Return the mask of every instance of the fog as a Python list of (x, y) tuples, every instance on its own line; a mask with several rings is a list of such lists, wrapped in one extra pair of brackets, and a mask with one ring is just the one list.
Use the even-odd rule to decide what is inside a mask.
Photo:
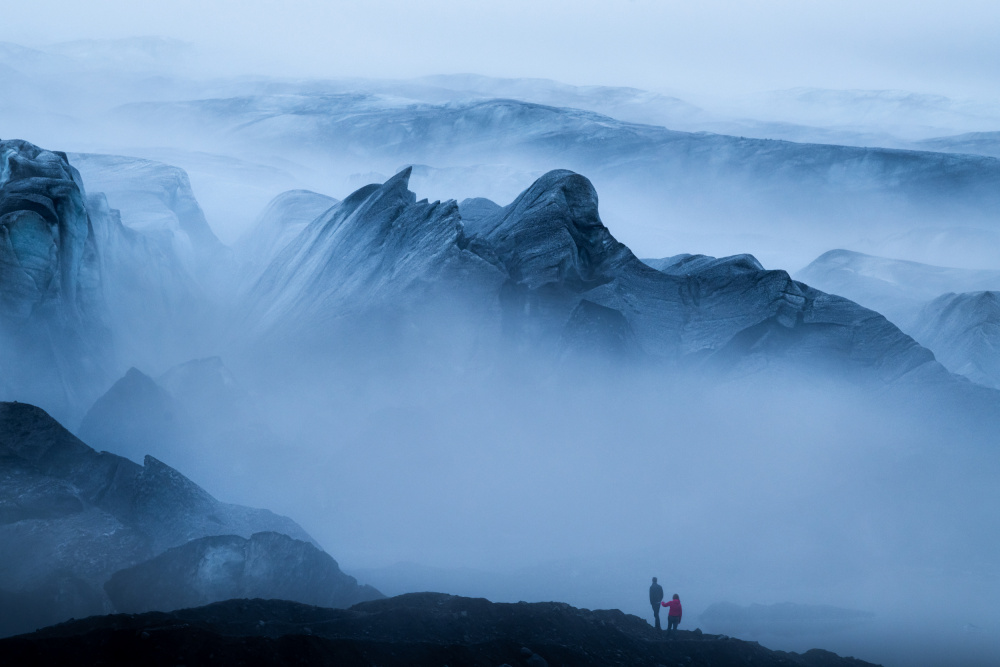
[[(990, 134), (1000, 130), (1000, 92), (995, 75), (1000, 8), (988, 2), (864, 5), (860, 3), (562, 3), (250, 2), (246, 3), (26, 3), (5, 9), (0, 59), (0, 135), (68, 153), (86, 188), (88, 215), (101, 244), (102, 325), (85, 380), (35, 364), (5, 329), (1, 399), (38, 402), (91, 445), (140, 461), (150, 453), (225, 501), (270, 509), (296, 520), (349, 573), (389, 594), (428, 589), (505, 601), (549, 599), (649, 616), (644, 594), (653, 575), (685, 601), (685, 623), (795, 651), (818, 647), (889, 665), (995, 664), (1000, 655), (998, 553), (999, 379), (963, 366), (980, 348), (930, 348), (938, 360), (893, 377), (889, 352), (912, 341), (891, 327), (875, 337), (762, 338), (736, 351), (714, 328), (731, 327), (761, 288), (724, 300), (741, 276), (700, 276), (706, 294), (677, 297), (690, 310), (642, 325), (661, 334), (663, 350), (574, 347), (562, 328), (570, 316), (541, 298), (513, 335), (500, 278), (470, 270), (463, 280), (440, 278), (438, 256), (421, 265), (421, 249), (335, 245), (311, 260), (303, 231), (359, 188), (388, 180), (408, 164), (415, 200), (487, 198), (504, 207), (551, 169), (573, 169), (594, 183), (603, 224), (639, 258), (752, 253), (765, 268), (795, 273), (834, 248), (875, 256), (877, 268), (845, 275), (827, 263), (803, 272), (805, 282), (877, 310), (922, 343), (944, 339), (917, 315), (939, 293), (1000, 290), (1000, 152)], [(831, 605), (861, 615), (847, 627), (742, 629), (712, 623), (708, 608), (717, 603)], [(134, 366), (170, 395), (170, 420), (124, 390), (95, 417), (92, 407)], [(621, 301), (643, 317), (673, 307), (626, 286)], [(691, 308), (709, 309), (720, 298), (722, 325), (705, 325)], [(375, 270), (359, 255), (376, 247), (391, 258)], [(278, 194), (298, 189), (289, 206), (268, 205)], [(470, 231), (479, 221), (467, 207), (460, 215)], [(891, 274), (899, 261), (928, 265)], [(836, 332), (860, 324), (820, 324)]]
[[(646, 618), (645, 588), (652, 575), (683, 597), (691, 627), (734, 634), (779, 648), (801, 650), (817, 646), (887, 664), (940, 664), (943, 655), (962, 664), (988, 664), (996, 659), (998, 618), (993, 601), (1000, 591), (995, 572), (997, 425), (995, 406), (943, 405), (927, 386), (889, 389), (826, 378), (817, 370), (735, 378), (661, 367), (610, 369), (605, 359), (583, 358), (570, 367), (553, 366), (550, 357), (518, 354), (456, 367), (439, 349), (399, 350), (340, 338), (333, 347), (346, 352), (297, 358), (274, 352), (268, 358), (229, 356), (236, 377), (252, 394), (243, 408), (268, 429), (252, 438), (225, 421), (226, 409), (198, 397), (209, 417), (191, 421), (197, 437), (117, 448), (135, 458), (146, 452), (168, 461), (226, 500), (271, 508), (300, 522), (350, 573), (390, 594), (427, 589), (504, 601), (555, 599), (588, 608), (617, 608)], [(744, 632), (698, 620), (709, 605), (724, 601), (739, 604), (821, 604), (874, 614), (846, 630), (822, 625), (810, 634), (771, 625), (766, 632)], [(928, 636), (928, 611), (948, 608)]]
[(255, 0), (247, 3), (181, 1), (167, 6), (139, 6), (119, 0), (103, 0), (83, 6), (55, 0), (6, 7), (6, 40), (29, 44), (154, 34), (185, 40), (206, 48), (212, 59), (193, 67), (229, 73), (327, 77), (333, 76), (406, 77), (443, 73), (472, 72), (496, 76), (552, 78), (578, 84), (627, 85), (646, 89), (741, 93), (799, 86), (912, 90), (950, 94), (999, 95), (993, 67), (999, 55), (994, 39), (1000, 18), (996, 4), (983, 0), (922, 3), (919, 13), (903, 2), (814, 2), (807, 5), (779, 0), (743, 5), (720, 1), (697, 3), (657, 0), (528, 3), (524, 1), (477, 3), (475, 7), (454, 0), (415, 4), (394, 0), (379, 0), (375, 3)]

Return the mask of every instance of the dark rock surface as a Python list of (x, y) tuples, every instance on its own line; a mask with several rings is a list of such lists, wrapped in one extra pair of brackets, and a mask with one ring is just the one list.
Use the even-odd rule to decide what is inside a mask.
[(590, 611), (559, 603), (494, 604), (486, 600), (422, 593), (362, 603), (347, 610), (332, 610), (279, 601), (235, 600), (175, 612), (95, 617), (51, 627), (30, 635), (0, 640), (0, 652), (25, 666), (69, 661), (75, 664), (160, 664), (359, 665), (421, 665), (532, 666), (677, 665), (711, 666), (747, 665), (799, 667), (859, 667), (872, 664), (817, 649), (800, 654), (767, 650), (758, 644), (694, 631), (679, 631), (675, 639), (667, 639), (641, 619), (616, 610)]
[(115, 573), (104, 586), (116, 610), (130, 613), (187, 608), (235, 598), (256, 598), (291, 600), (319, 606), (340, 608), (383, 596), (372, 587), (358, 585), (355, 579), (343, 573), (334, 559), (310, 543), (272, 532), (254, 533), (249, 539), (231, 535), (198, 538), (170, 549), (150, 560)]
[[(263, 531), (277, 531), (302, 540), (311, 539), (295, 522), (267, 511), (220, 502), (172, 468), (149, 456), (142, 466), (122, 457), (89, 448), (38, 407), (20, 403), (0, 403), (0, 562), (0, 600), (13, 606), (0, 611), (0, 634), (24, 631), (73, 616), (107, 612), (113, 610), (101, 586), (115, 571), (140, 563), (170, 548), (207, 535), (250, 535)], [(36, 609), (36, 613), (18, 614), (20, 608)]]

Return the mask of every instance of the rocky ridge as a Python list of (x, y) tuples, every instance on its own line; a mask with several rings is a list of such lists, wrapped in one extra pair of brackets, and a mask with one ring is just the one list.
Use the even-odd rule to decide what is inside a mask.
[(861, 667), (872, 664), (817, 649), (801, 654), (768, 650), (756, 643), (693, 631), (681, 631), (671, 640), (641, 619), (615, 610), (586, 610), (559, 603), (505, 604), (433, 593), (418, 593), (358, 604), (346, 610), (333, 610), (280, 601), (234, 600), (179, 612), (96, 617), (55, 626), (32, 634), (0, 641), (0, 651), (26, 665), (38, 665), (71, 657), (78, 664), (98, 664), (109, 658), (151, 664), (199, 664), (209, 661), (237, 664), (242, 661), (263, 665), (297, 664), (304, 660), (316, 665), (385, 666), (457, 664), (488, 667), (525, 665), (531, 667), (631, 665), (666, 665), (719, 666), (752, 664), (770, 667)]
[[(293, 568), (282, 576), (301, 579), (325, 570), (344, 589), (344, 601), (336, 602), (336, 595), (325, 599), (330, 604), (356, 601), (357, 582), (339, 572), (334, 561), (317, 549), (309, 536), (293, 521), (264, 510), (222, 503), (165, 463), (147, 455), (142, 466), (116, 455), (92, 450), (37, 407), (20, 403), (0, 403), (0, 539), (6, 546), (0, 557), (0, 603), (4, 606), (0, 634), (23, 631), (70, 617), (109, 612), (115, 608), (102, 587), (115, 572), (144, 562), (165, 551), (207, 536), (234, 536), (229, 539), (247, 539), (279, 560), (307, 548), (330, 560), (323, 567)], [(268, 531), (290, 537), (284, 539), (252, 542), (254, 534)], [(168, 583), (177, 589), (185, 585), (181, 578)], [(304, 562), (299, 556), (289, 562)]]
[(947, 378), (947, 373), (930, 354), (879, 314), (791, 279), (785, 271), (765, 271), (753, 257), (651, 260), (657, 268), (640, 261), (612, 235), (599, 216), (597, 192), (587, 178), (563, 169), (545, 174), (505, 208), (480, 205), (467, 222), (455, 204), (418, 202), (406, 186), (409, 173), (406, 169), (382, 185), (366, 186), (314, 221), (269, 266), (246, 302), (253, 321), (324, 331), (329, 320), (379, 304), (406, 303), (412, 308), (414, 294), (435, 294), (465, 303), (496, 304), (466, 315), (472, 326), (498, 333), (514, 350), (558, 347), (561, 340), (588, 347), (579, 335), (591, 330), (597, 338), (619, 340), (651, 360), (670, 365), (708, 365), (739, 373), (786, 365), (821, 364), (851, 376), (889, 382), (905, 377)]

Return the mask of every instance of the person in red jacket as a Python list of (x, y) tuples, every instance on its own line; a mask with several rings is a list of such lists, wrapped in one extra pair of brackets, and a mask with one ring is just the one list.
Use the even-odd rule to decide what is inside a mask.
[(668, 634), (678, 626), (681, 620), (682, 614), (682, 609), (678, 594), (673, 594), (672, 600), (661, 603), (663, 607), (669, 607), (667, 629)]

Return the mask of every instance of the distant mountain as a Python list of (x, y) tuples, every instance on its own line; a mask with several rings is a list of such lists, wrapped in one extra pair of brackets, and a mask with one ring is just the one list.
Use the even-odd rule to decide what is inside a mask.
[(413, 81), (453, 91), (452, 97), (468, 96), (489, 99), (512, 99), (551, 106), (589, 110), (625, 121), (658, 125), (675, 129), (710, 120), (709, 114), (697, 106), (675, 97), (635, 88), (603, 86), (574, 86), (547, 79), (529, 78), (500, 78), (471, 74), (454, 74), (422, 77)]
[(188, 428), (183, 415), (184, 408), (179, 401), (152, 379), (135, 368), (131, 369), (97, 400), (84, 417), (78, 430), (80, 437), (105, 451), (112, 451), (138, 460), (151, 451), (161, 455), (169, 445), (188, 435)]
[(968, 292), (984, 290), (1000, 290), (1000, 271), (976, 270), (943, 267), (868, 255), (846, 250), (830, 250), (793, 275), (796, 279), (827, 292), (840, 295), (883, 314), (905, 331), (913, 331), (914, 319), (927, 302), (949, 292)]
[(904, 139), (915, 140), (923, 139), (945, 128), (992, 129), (1000, 122), (1000, 104), (947, 97), (943, 95), (900, 90), (829, 89), (802, 87), (790, 89), (762, 92), (747, 96), (738, 102), (743, 113), (762, 120), (783, 121), (820, 127), (880, 130)]
[(913, 324), (913, 336), (924, 345), (934, 351), (937, 358), (944, 366), (953, 372), (965, 376), (978, 383), (1000, 389), (1000, 291), (982, 291), (957, 294), (945, 294), (932, 301), (919, 313)]
[(151, 73), (157, 72), (164, 73), (181, 68), (193, 68), (198, 66), (198, 54), (192, 44), (179, 40), (160, 37), (144, 36), (113, 39), (84, 39), (55, 43), (45, 47), (46, 52), (71, 58), (82, 66), (90, 68), (132, 72)]
[[(24, 403), (1, 403), (0, 408), (0, 540), (6, 546), (0, 555), (0, 603), (4, 604), (0, 632), (8, 635), (75, 616), (104, 613), (113, 608), (101, 587), (117, 571), (143, 562), (167, 550), (204, 536), (233, 535), (249, 538), (255, 533), (272, 530), (309, 543), (311, 539), (295, 522), (267, 511), (220, 502), (172, 468), (147, 455), (142, 466), (114, 454), (95, 451), (69, 433), (41, 409)], [(294, 571), (281, 575), (294, 578)]]
[[(207, 132), (234, 152), (249, 145), (335, 173), (393, 172), (402, 164), (431, 165), (438, 169), (469, 169), (457, 186), (445, 195), (459, 199), (482, 196), (509, 201), (516, 190), (497, 191), (495, 174), (478, 166), (501, 165), (531, 174), (564, 167), (592, 177), (613, 214), (622, 220), (623, 230), (649, 247), (665, 245), (664, 235), (677, 250), (702, 250), (729, 238), (727, 247), (789, 262), (825, 248), (849, 245), (865, 249), (883, 238), (919, 227), (947, 227), (954, 218), (975, 229), (995, 229), (1000, 208), (1000, 159), (922, 151), (801, 143), (683, 131), (626, 122), (593, 112), (508, 99), (413, 103), (383, 94), (356, 92), (321, 93), (300, 91), (293, 93), (126, 105), (116, 112), (121, 124), (148, 126), (151, 122), (191, 141)], [(742, 238), (742, 249), (732, 240)]]
[(325, 609), (282, 601), (235, 600), (169, 613), (97, 617), (55, 626), (30, 635), (0, 641), (0, 651), (21, 664), (55, 664), (69, 661), (95, 663), (113, 659), (142, 664), (165, 654), (188, 665), (206, 663), (283, 665), (306, 660), (313, 664), (396, 667), (435, 664), (548, 666), (662, 665), (673, 664), (712, 665), (752, 664), (767, 667), (864, 667), (872, 664), (817, 649), (800, 654), (768, 650), (757, 643), (681, 629), (671, 641), (640, 618), (614, 610), (586, 610), (555, 602), (504, 604), (432, 593), (420, 593), (361, 603), (346, 610)]
[(176, 366), (154, 379), (135, 368), (131, 369), (92, 405), (81, 422), (78, 431), (81, 438), (95, 446), (139, 461), (146, 453), (172, 460), (183, 466), (199, 466), (202, 479), (211, 478), (217, 471), (228, 470), (229, 479), (235, 477), (230, 458), (233, 454), (223, 443), (238, 442), (244, 456), (263, 447), (280, 448), (279, 441), (259, 415), (256, 401), (217, 356), (189, 361)]
[(921, 149), (955, 153), (964, 153), (990, 156), (1000, 158), (1000, 131), (992, 132), (973, 132), (950, 136), (931, 138), (916, 142)]
[(131, 366), (162, 367), (196, 356), (211, 348), (221, 314), (220, 303), (228, 297), (233, 252), (214, 235), (191, 188), (187, 174), (177, 167), (149, 160), (123, 156), (92, 154), (70, 154), (69, 160), (79, 167), (89, 195), (87, 203), (99, 250), (104, 296), (119, 369)]

